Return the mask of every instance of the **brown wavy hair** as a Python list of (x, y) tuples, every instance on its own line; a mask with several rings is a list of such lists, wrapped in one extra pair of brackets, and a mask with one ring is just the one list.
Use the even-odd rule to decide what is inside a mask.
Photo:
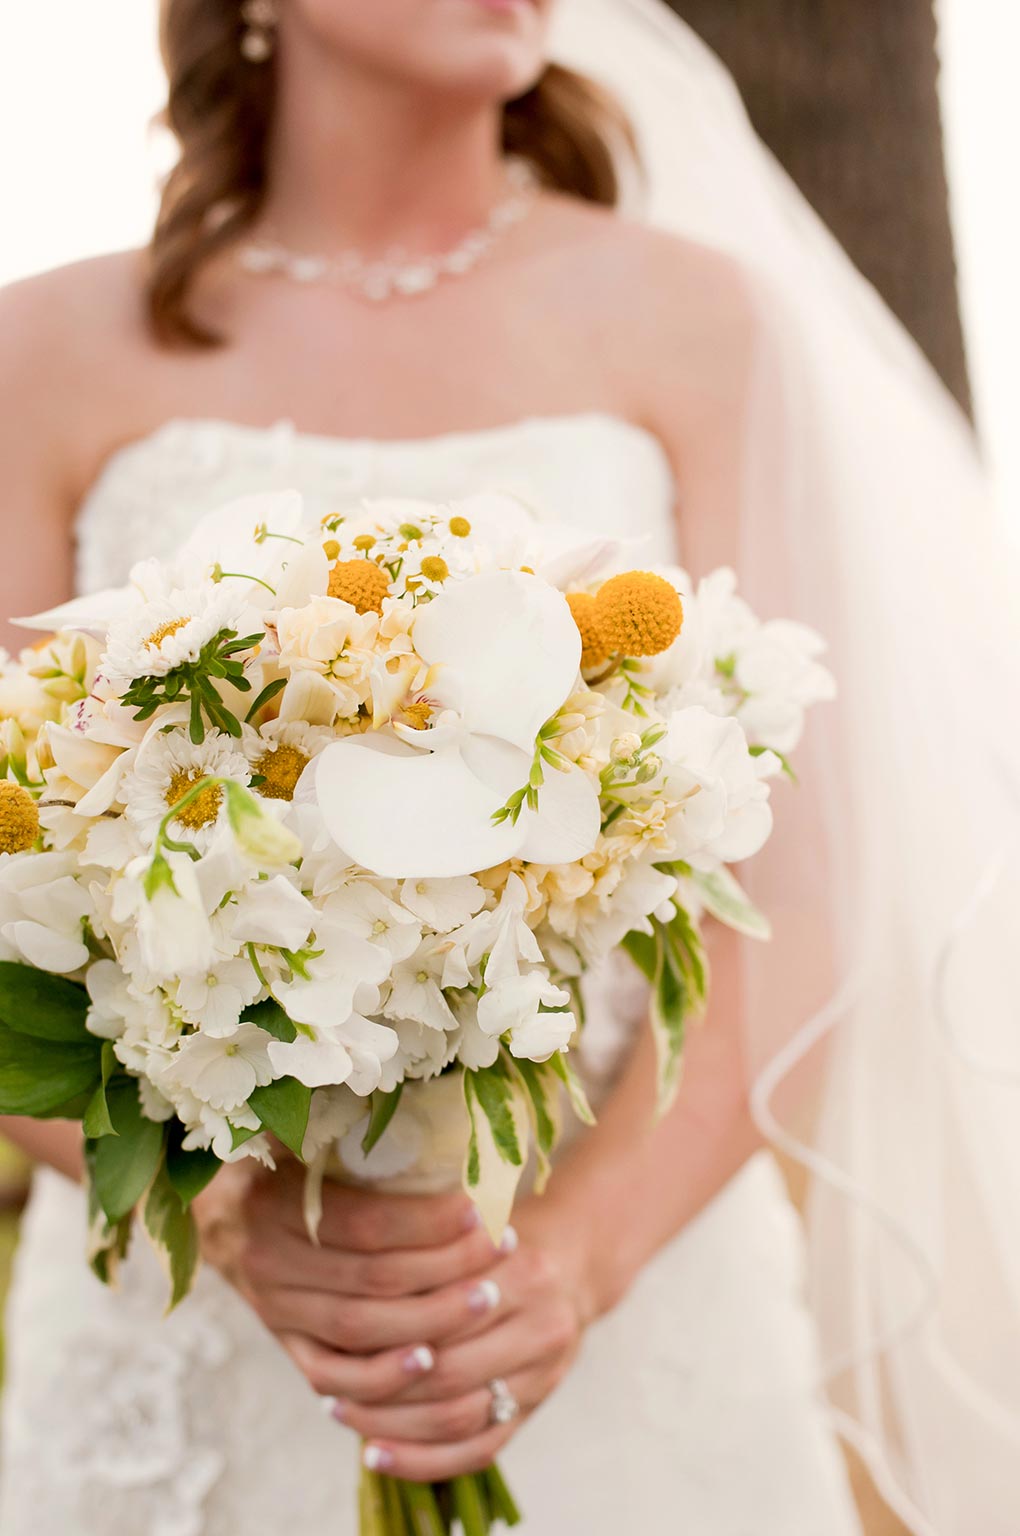
[[(244, 28), (239, 0), (160, 0), (160, 43), (170, 89), (162, 121), (178, 141), (179, 159), (165, 182), (150, 249), (145, 299), (152, 331), (162, 344), (211, 347), (226, 339), (197, 318), (191, 308), (194, 285), (203, 265), (238, 238), (257, 218), (265, 195), (268, 141), (275, 99), (275, 71), (271, 60), (253, 65), (239, 51)], [(546, 185), (603, 206), (615, 206), (620, 196), (619, 151), (634, 152), (633, 134), (623, 110), (609, 94), (586, 77), (550, 63), (534, 87), (504, 108), (503, 142), (506, 152), (529, 159)]]

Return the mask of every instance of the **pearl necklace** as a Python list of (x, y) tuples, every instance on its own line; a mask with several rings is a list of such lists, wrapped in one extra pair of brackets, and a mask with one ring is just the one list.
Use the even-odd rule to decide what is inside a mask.
[(400, 248), (391, 249), (378, 259), (369, 259), (353, 248), (330, 257), (293, 252), (268, 233), (241, 246), (236, 256), (245, 272), (257, 276), (280, 276), (301, 284), (328, 283), (340, 285), (373, 303), (419, 296), (433, 289), (441, 279), (464, 276), (480, 263), (504, 234), (527, 216), (534, 204), (539, 182), (530, 165), (520, 158), (506, 160), (506, 194), (492, 207), (484, 224), (468, 233), (457, 245), (445, 252), (411, 258)]

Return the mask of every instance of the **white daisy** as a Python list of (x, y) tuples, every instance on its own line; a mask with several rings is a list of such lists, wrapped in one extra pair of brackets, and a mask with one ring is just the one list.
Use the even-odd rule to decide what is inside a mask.
[(155, 596), (111, 625), (99, 671), (103, 681), (121, 693), (138, 677), (163, 677), (181, 665), (195, 662), (204, 646), (223, 630), (244, 631), (247, 605), (229, 584), (208, 584), (202, 587), (172, 590), (167, 596)]
[(310, 761), (327, 745), (335, 739), (335, 733), (327, 727), (314, 725), (295, 719), (278, 719), (265, 723), (257, 731), (246, 727), (241, 745), (250, 764), (253, 778), (252, 788), (261, 796), (268, 799), (291, 801), (302, 774)]
[[(251, 776), (249, 761), (232, 738), (220, 732), (208, 732), (203, 743), (194, 744), (184, 732), (175, 730), (167, 734), (154, 733), (137, 756), (132, 769), (124, 776), (121, 791), (128, 819), (144, 844), (150, 847), (167, 812), (204, 776), (228, 777), (248, 786)], [(225, 797), (220, 786), (209, 786), (198, 794), (170, 824), (170, 835), (179, 840), (191, 840), (203, 853), (210, 847), (215, 830), (225, 813)]]

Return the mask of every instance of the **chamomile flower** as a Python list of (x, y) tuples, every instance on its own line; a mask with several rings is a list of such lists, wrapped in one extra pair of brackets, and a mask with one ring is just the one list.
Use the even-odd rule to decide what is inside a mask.
[[(194, 743), (181, 731), (166, 734), (154, 733), (138, 754), (131, 770), (124, 777), (121, 790), (128, 820), (145, 846), (151, 846), (167, 813), (206, 776), (231, 778), (247, 787), (252, 776), (249, 762), (232, 738), (217, 732), (207, 732), (203, 743)], [(170, 835), (177, 840), (193, 842), (200, 852), (208, 851), (215, 831), (225, 813), (225, 796), (222, 787), (213, 784), (202, 789), (169, 825)]]

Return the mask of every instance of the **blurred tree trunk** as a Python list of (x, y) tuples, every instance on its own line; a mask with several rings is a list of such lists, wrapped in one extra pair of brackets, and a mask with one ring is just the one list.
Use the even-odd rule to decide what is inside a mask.
[(862, 271), (913, 334), (962, 405), (969, 411), (971, 402), (956, 282), (955, 254), (950, 222), (938, 89), (937, 32), (932, 0), (885, 0), (870, 6), (855, 0), (666, 0), (709, 44), (734, 74), (757, 132), (779, 158)]

